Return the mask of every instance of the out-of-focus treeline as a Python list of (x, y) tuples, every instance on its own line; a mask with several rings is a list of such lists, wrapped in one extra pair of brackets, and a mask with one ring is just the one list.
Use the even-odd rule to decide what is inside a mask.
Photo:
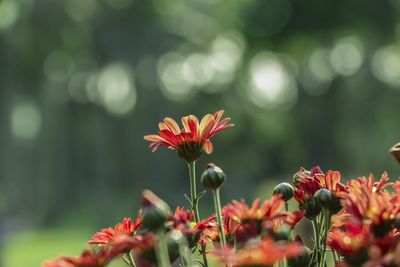
[(373, 172), (378, 175), (386, 169), (395, 180), (400, 173), (400, 168), (387, 153), (388, 148), (400, 139), (400, 0), (367, 1), (363, 0), (321, 1), (317, 0), (87, 0), (1, 0), (0, 6), (0, 217), (3, 224), (42, 227), (73, 221), (104, 226), (112, 223), (138, 207), (140, 191), (148, 187), (173, 204), (186, 205), (183, 194), (189, 190), (186, 166), (172, 151), (163, 148), (152, 154), (142, 136), (157, 132), (157, 123), (166, 116), (177, 118), (192, 113), (198, 116), (224, 109), (236, 126), (214, 137), (215, 152), (210, 156), (203, 156), (198, 163), (198, 172), (211, 160), (225, 169), (229, 179), (222, 191), (224, 201), (234, 198), (252, 198), (257, 191), (257, 186), (270, 179), (291, 179), (291, 174), (302, 166), (309, 168), (318, 163), (324, 169), (339, 169), (346, 178)]

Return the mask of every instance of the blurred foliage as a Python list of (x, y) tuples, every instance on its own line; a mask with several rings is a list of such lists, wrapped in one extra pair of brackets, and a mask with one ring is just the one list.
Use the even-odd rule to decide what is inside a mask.
[(399, 0), (368, 1), (224, 0), (1, 0), (0, 5), (0, 119), (2, 127), (0, 134), (0, 210), (2, 235), (15, 232), (26, 227), (45, 227), (62, 224), (68, 219), (82, 226), (102, 227), (114, 223), (123, 216), (135, 215), (140, 190), (150, 188), (174, 205), (186, 205), (183, 194), (188, 191), (186, 165), (167, 148), (152, 155), (142, 137), (157, 130), (157, 122), (166, 116), (177, 118), (190, 113), (200, 116), (223, 108), (237, 126), (215, 137), (215, 154), (200, 158), (199, 169), (211, 160), (223, 167), (229, 179), (222, 191), (223, 202), (233, 198), (253, 198), (257, 185), (273, 178), (288, 180), (301, 165), (308, 168), (319, 163), (323, 169), (340, 169), (345, 177), (388, 171), (396, 179), (400, 169), (387, 153), (388, 148), (399, 140), (400, 89)]

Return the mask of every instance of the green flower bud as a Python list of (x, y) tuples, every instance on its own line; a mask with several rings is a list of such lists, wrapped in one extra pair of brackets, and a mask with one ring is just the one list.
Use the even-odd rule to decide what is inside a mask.
[(285, 202), (286, 200), (286, 202), (292, 198), (294, 194), (294, 190), (291, 184), (284, 182), (285, 183), (281, 183), (276, 186), (273, 191), (273, 195), (280, 195)]
[(337, 213), (342, 208), (340, 202), (340, 201), (330, 190), (322, 188), (316, 192), (315, 191), (314, 197), (317, 204), (324, 208), (328, 210), (333, 214)]
[(226, 176), (222, 170), (222, 169), (211, 163), (209, 163), (206, 168), (201, 177), (201, 182), (204, 187), (213, 190), (219, 189), (222, 184), (227, 180)]
[(308, 199), (300, 208), (304, 209), (306, 212), (305, 217), (311, 220), (313, 219), (320, 214), (321, 210), (321, 207), (312, 199)]
[[(173, 262), (180, 256), (179, 251), (179, 242), (175, 239), (173, 238), (169, 235), (167, 235), (167, 239), (168, 255), (171, 262), (172, 263)], [(144, 259), (150, 263), (152, 263), (156, 264), (157, 262), (155, 247), (150, 247), (141, 252), (140, 256)]]
[(397, 161), (400, 165), (400, 143), (398, 143), (392, 147), (389, 151)]
[(330, 206), (332, 201), (333, 201), (333, 196), (332, 192), (326, 189), (322, 188), (323, 189), (319, 189), (314, 195), (314, 198), (317, 204), (318, 204), (323, 208), (329, 209)]
[(143, 227), (148, 229), (151, 231), (155, 231), (159, 229), (164, 226), (164, 224), (170, 215), (171, 211), (168, 205), (162, 200), (152, 192), (149, 190), (144, 190), (142, 194), (142, 201)]

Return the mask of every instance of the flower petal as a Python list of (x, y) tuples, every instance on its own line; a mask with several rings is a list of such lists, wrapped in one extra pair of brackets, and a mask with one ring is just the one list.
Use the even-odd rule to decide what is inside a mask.
[(176, 135), (180, 134), (180, 129), (178, 125), (175, 120), (171, 119), (173, 118), (166, 118), (164, 119), (164, 123), (168, 128), (169, 129)]
[(208, 140), (204, 143), (204, 150), (207, 154), (211, 154), (213, 151), (213, 147), (212, 143)]
[(209, 134), (212, 130), (214, 128), (215, 124), (214, 116), (210, 114), (206, 114), (201, 121), (200, 126), (199, 132), (200, 136), (200, 139), (207, 139)]
[(163, 138), (158, 135), (146, 135), (145, 137), (144, 135), (144, 140), (153, 142), (154, 141), (166, 141)]

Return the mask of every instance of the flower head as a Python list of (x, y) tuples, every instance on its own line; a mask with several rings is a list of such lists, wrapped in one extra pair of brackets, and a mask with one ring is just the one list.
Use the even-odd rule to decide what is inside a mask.
[(260, 199), (255, 199), (250, 208), (244, 201), (234, 201), (228, 205), (223, 208), (223, 214), (224, 214), (239, 223), (244, 223), (252, 221), (262, 221), (268, 219), (272, 219), (280, 215), (280, 212), (284, 205), (284, 201), (281, 197), (277, 196), (272, 196), (272, 198), (268, 199), (261, 203)]
[(263, 267), (272, 266), (273, 264), (282, 260), (285, 258), (290, 258), (295, 257), (304, 253), (304, 249), (303, 245), (297, 242), (283, 243), (273, 241), (272, 239), (265, 238), (261, 240), (254, 240), (247, 242), (245, 246), (241, 249), (236, 251), (232, 249), (226, 248), (221, 248), (214, 251), (213, 254), (215, 255), (226, 263), (229, 263), (235, 267), (248, 266), (258, 266)]
[(299, 204), (299, 208), (306, 211), (306, 217), (311, 218), (317, 216), (320, 212), (321, 207), (320, 203), (316, 202), (314, 198), (316, 193), (322, 189), (322, 190), (330, 195), (329, 208), (332, 213), (337, 213), (341, 208), (340, 198), (341, 200), (346, 196), (347, 192), (346, 186), (340, 182), (341, 178), (340, 172), (336, 171), (329, 171), (325, 173), (317, 166), (308, 171), (302, 168), (295, 174), (294, 179), (295, 188), (294, 197)]
[(229, 124), (230, 118), (221, 119), (224, 112), (225, 111), (221, 110), (213, 114), (208, 114), (204, 116), (200, 122), (194, 115), (185, 116), (181, 119), (182, 121), (183, 129), (180, 128), (176, 121), (171, 118), (165, 118), (164, 121), (159, 123), (159, 130), (158, 134), (152, 135), (146, 135), (144, 139), (151, 142), (149, 146), (153, 152), (161, 146), (165, 146), (176, 150), (180, 157), (184, 158), (187, 162), (191, 162), (197, 160), (204, 150), (207, 154), (211, 154), (213, 150), (213, 146), (210, 140), (210, 138), (222, 130), (232, 127), (234, 124)]
[(97, 251), (93, 250), (86, 250), (78, 257), (61, 257), (55, 260), (49, 261), (44, 262), (43, 267), (103, 267), (107, 265), (117, 254), (114, 250), (108, 249), (101, 249)]
[(93, 244), (101, 246), (106, 246), (111, 245), (113, 241), (121, 235), (126, 235), (131, 236), (135, 235), (137, 231), (140, 227), (142, 223), (142, 217), (140, 213), (138, 218), (132, 221), (132, 218), (124, 218), (121, 223), (116, 224), (114, 227), (105, 228), (94, 234), (92, 238), (88, 242), (89, 244)]
[[(211, 233), (206, 233), (206, 231), (213, 231), (217, 228), (217, 224), (215, 220), (215, 216), (212, 216), (196, 223), (194, 217), (193, 212), (185, 209), (177, 207), (174, 214), (171, 217), (167, 225), (170, 226), (171, 230), (177, 230), (181, 231), (183, 235), (187, 238), (191, 247), (195, 245), (199, 240), (204, 244), (207, 237), (205, 237)], [(212, 241), (209, 238), (208, 241)]]

